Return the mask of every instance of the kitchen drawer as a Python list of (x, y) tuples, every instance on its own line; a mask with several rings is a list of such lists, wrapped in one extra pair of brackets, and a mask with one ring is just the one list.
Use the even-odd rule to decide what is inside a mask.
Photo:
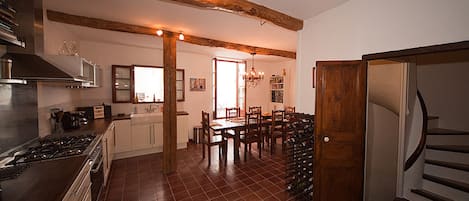
[(63, 199), (63, 201), (81, 201), (85, 199), (86, 195), (90, 189), (91, 185), (90, 175), (91, 165), (89, 160), (88, 160), (80, 172), (67, 192)]

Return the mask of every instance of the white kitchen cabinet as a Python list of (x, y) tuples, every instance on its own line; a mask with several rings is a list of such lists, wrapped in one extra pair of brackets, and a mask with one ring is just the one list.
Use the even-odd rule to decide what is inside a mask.
[(177, 118), (177, 147), (178, 149), (187, 148), (188, 136), (188, 128), (187, 124), (188, 120), (188, 115), (178, 115)]
[[(131, 114), (130, 125), (127, 119), (124, 124), (122, 120), (116, 120), (116, 151), (115, 157), (119, 159), (154, 153), (162, 152), (163, 148), (163, 118), (162, 113), (145, 113), (141, 114)], [(187, 148), (188, 135), (189, 131), (187, 124), (188, 120), (188, 115), (177, 115), (177, 149)], [(128, 134), (128, 133), (130, 133), (130, 139)]]
[(104, 177), (104, 181), (105, 185), (107, 183), (107, 179), (109, 175), (110, 170), (112, 163), (114, 152), (114, 146), (115, 124), (111, 123), (108, 128), (104, 134), (102, 138), (103, 164)]
[(163, 123), (161, 122), (162, 123), (157, 123), (153, 124), (154, 128), (154, 134), (153, 147), (160, 148), (162, 149), (163, 143)]
[(115, 153), (127, 152), (132, 150), (132, 144), (131, 127), (131, 123), (130, 119), (126, 119), (128, 120), (118, 120), (114, 121), (115, 125)]
[(163, 124), (161, 123), (153, 123), (149, 124), (142, 124), (132, 125), (132, 149), (135, 150), (141, 149), (145, 149), (162, 146)]
[(136, 125), (132, 125), (131, 132), (132, 149), (134, 150), (150, 148), (152, 147), (152, 145), (150, 141), (151, 140), (152, 128), (153, 128), (152, 124), (138, 124)]

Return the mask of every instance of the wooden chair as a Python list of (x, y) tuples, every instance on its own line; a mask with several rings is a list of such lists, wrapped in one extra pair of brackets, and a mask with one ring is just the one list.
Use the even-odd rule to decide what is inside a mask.
[(238, 107), (235, 107), (231, 108), (226, 108), (225, 111), (226, 113), (225, 118), (227, 118), (227, 119), (240, 117), (240, 108)]
[(247, 113), (245, 117), (245, 130), (244, 134), (240, 136), (240, 142), (244, 144), (244, 159), (246, 162), (248, 147), (249, 144), (249, 151), (251, 154), (251, 144), (256, 142), (258, 146), (259, 158), (261, 158), (261, 148), (262, 140), (261, 119), (261, 114), (255, 113)]
[[(262, 115), (262, 111), (261, 106), (250, 106), (248, 109), (249, 113), (251, 113), (260, 114), (261, 116), (261, 120), (265, 118), (267, 119), (269, 117), (263, 117)], [(262, 137), (264, 143), (264, 137), (265, 138), (267, 138), (268, 130), (269, 125), (268, 127), (268, 125), (264, 127), (261, 123)], [(264, 144), (263, 142), (262, 144), (262, 148), (264, 148)]]
[(285, 109), (285, 114), (295, 113), (295, 107), (293, 106), (286, 106)]
[(209, 113), (202, 111), (202, 138), (201, 142), (203, 147), (203, 158), (205, 158), (205, 146), (207, 146), (208, 150), (208, 163), (210, 166), (211, 162), (211, 147), (214, 146), (219, 146), (219, 153), (223, 154), (225, 160), (225, 164), (226, 166), (227, 158), (227, 141), (225, 137), (221, 135), (215, 135), (211, 134)]
[(248, 111), (249, 113), (262, 114), (261, 110), (261, 106), (250, 106), (248, 109)]
[(286, 137), (284, 120), (285, 116), (285, 111), (281, 110), (273, 110), (272, 113), (272, 119), (269, 137), (270, 139), (271, 150), (271, 154), (273, 154), (273, 150), (275, 146), (277, 137), (278, 138), (282, 138), (282, 150), (285, 150), (285, 145)]
[[(285, 106), (285, 119), (290, 120), (294, 118), (295, 112), (295, 107), (293, 106)], [(285, 132), (287, 136), (287, 140), (293, 133), (293, 129), (290, 123), (286, 123), (285, 128)]]
[[(236, 107), (232, 108), (227, 108), (225, 109), (226, 113), (225, 118), (228, 119), (236, 118), (240, 117), (240, 109), (239, 107)], [(235, 134), (235, 131), (230, 129), (225, 131), (225, 135), (224, 136), (228, 138), (234, 138)]]

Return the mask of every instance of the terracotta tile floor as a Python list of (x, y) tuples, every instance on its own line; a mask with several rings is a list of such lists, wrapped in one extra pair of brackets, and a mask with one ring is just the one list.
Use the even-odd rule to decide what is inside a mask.
[(257, 146), (252, 145), (252, 153), (248, 155), (247, 161), (244, 163), (244, 145), (242, 144), (240, 150), (241, 161), (235, 164), (233, 160), (232, 141), (229, 141), (228, 164), (224, 165), (223, 160), (219, 161), (218, 154), (218, 147), (212, 147), (212, 162), (208, 167), (208, 159), (202, 159), (202, 145), (189, 143), (188, 148), (177, 152), (177, 172), (166, 175), (162, 173), (162, 154), (154, 154), (113, 161), (113, 163), (105, 201), (122, 201), (179, 200), (183, 201), (196, 200), (287, 200), (293, 200), (285, 190), (285, 158), (281, 151), (281, 145), (277, 144), (276, 152), (272, 156), (267, 148), (263, 150), (261, 159), (258, 158)]

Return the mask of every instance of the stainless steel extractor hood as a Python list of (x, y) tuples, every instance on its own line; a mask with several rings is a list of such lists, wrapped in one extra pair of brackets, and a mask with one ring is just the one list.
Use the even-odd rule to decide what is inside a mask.
[[(46, 81), (71, 82), (83, 82), (84, 80), (69, 74), (55, 65), (51, 64), (48, 60), (44, 58), (44, 45), (43, 22), (43, 5), (42, 0), (17, 0), (12, 2), (17, 12), (15, 17), (19, 25), (17, 33), (25, 42), (25, 47), (7, 46), (7, 53), (2, 58), (12, 59), (11, 77), (12, 79), (21, 80)], [(3, 79), (3, 83), (8, 83), (8, 79)]]

